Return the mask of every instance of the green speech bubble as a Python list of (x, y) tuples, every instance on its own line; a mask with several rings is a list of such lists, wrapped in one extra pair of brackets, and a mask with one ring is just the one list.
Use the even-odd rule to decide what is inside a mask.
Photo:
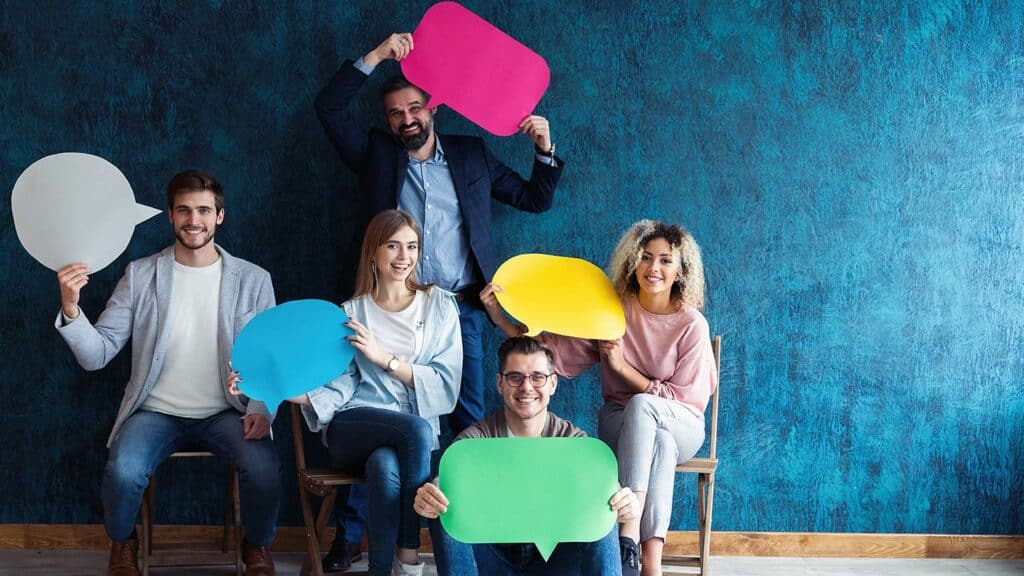
[(449, 501), (447, 512), (440, 515), (443, 527), (453, 537), (465, 543), (534, 543), (546, 561), (559, 542), (592, 542), (604, 537), (616, 523), (616, 514), (608, 503), (619, 487), (616, 459), (606, 444), (594, 438), (490, 438), (460, 440), (447, 449), (440, 462), (439, 487)]

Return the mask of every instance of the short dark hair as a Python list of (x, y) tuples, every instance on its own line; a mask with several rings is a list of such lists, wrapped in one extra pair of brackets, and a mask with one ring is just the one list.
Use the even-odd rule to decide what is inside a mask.
[(507, 359), (510, 354), (515, 353), (529, 356), (534, 354), (541, 353), (545, 354), (550, 369), (554, 362), (554, 356), (551, 350), (535, 339), (527, 336), (515, 336), (507, 339), (501, 344), (498, 350), (499, 364), (500, 373), (506, 370)]
[(224, 194), (222, 186), (217, 180), (210, 175), (198, 170), (191, 169), (176, 174), (169, 182), (166, 189), (168, 208), (173, 209), (176, 196), (182, 191), (189, 192), (209, 191), (214, 194), (216, 211), (220, 212), (223, 208), (224, 200)]
[(430, 95), (421, 88), (412, 83), (402, 74), (396, 74), (384, 81), (380, 88), (379, 96), (382, 103), (387, 95), (410, 87), (415, 89), (423, 95), (425, 106), (430, 99)]

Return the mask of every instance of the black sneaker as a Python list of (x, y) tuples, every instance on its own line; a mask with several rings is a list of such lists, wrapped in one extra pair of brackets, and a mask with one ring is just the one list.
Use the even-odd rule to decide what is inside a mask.
[(639, 573), (639, 551), (638, 546), (635, 541), (630, 538), (623, 536), (619, 538), (622, 572), (623, 576), (637, 576)]
[(322, 560), (322, 568), (324, 572), (345, 572), (351, 568), (352, 563), (359, 562), (362, 558), (360, 543), (350, 543), (343, 540), (335, 540), (332, 544), (329, 552)]

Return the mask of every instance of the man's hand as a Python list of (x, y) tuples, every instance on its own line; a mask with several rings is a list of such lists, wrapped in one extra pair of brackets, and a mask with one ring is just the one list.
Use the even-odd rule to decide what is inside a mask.
[(637, 517), (639, 513), (639, 501), (636, 496), (629, 487), (624, 487), (615, 493), (609, 501), (610, 506), (617, 514), (617, 522), (622, 523)]
[(270, 429), (269, 419), (265, 415), (259, 414), (247, 414), (243, 420), (244, 439), (249, 440), (260, 440), (268, 436)]
[(88, 283), (88, 275), (90, 272), (88, 265), (83, 263), (74, 263), (66, 266), (60, 269), (57, 274), (61, 292), (62, 304), (62, 310), (65, 316), (73, 320), (77, 318), (79, 314), (79, 301), (81, 288)]
[(427, 482), (418, 489), (414, 501), (414, 510), (421, 516), (430, 519), (436, 518), (442, 513), (447, 512), (448, 501), (446, 497), (435, 484), (431, 482)]
[(393, 33), (373, 50), (366, 54), (363, 58), (364, 63), (372, 67), (376, 67), (381, 61), (389, 59), (400, 61), (407, 57), (409, 53), (413, 48), (413, 39), (411, 33)]
[(522, 132), (528, 136), (533, 142), (537, 149), (544, 152), (551, 150), (552, 144), (550, 136), (550, 130), (548, 121), (542, 116), (532, 115), (525, 118), (519, 126)]

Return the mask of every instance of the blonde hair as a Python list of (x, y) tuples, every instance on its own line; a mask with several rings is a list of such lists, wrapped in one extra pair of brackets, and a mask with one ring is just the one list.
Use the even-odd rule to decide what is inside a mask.
[(671, 301), (700, 310), (704, 308), (705, 281), (700, 249), (694, 238), (684, 227), (651, 220), (642, 220), (633, 224), (621, 238), (612, 255), (608, 270), (609, 275), (616, 290), (622, 297), (639, 292), (639, 284), (635, 276), (635, 272), (645, 246), (652, 240), (661, 238), (669, 242), (677, 267), (677, 278), (671, 289)]
[[(415, 232), (418, 244), (422, 247), (422, 235), (418, 226), (411, 216), (405, 212), (393, 209), (380, 212), (370, 221), (365, 232), (360, 254), (360, 259), (357, 271), (353, 299), (366, 294), (375, 295), (377, 288), (377, 280), (374, 261), (374, 256), (378, 247), (384, 244), (402, 228), (408, 226)], [(420, 284), (416, 278), (416, 267), (414, 267), (406, 280), (406, 286), (411, 290), (427, 290), (431, 285)], [(417, 266), (420, 261), (417, 257)]]

